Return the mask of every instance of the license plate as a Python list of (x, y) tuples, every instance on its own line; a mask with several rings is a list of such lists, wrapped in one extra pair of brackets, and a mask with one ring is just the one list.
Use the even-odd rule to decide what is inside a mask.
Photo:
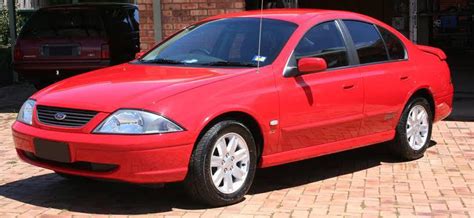
[(79, 55), (79, 51), (77, 46), (47, 46), (43, 47), (43, 55), (46, 56), (77, 56)]
[(67, 143), (61, 142), (52, 141), (36, 138), (34, 140), (35, 152), (35, 156), (42, 159), (60, 162), (66, 163), (70, 163), (71, 162), (71, 158), (69, 146)]

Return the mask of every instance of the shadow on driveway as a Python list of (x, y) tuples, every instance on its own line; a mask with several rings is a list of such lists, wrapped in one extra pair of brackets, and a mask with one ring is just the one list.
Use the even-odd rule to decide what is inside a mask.
[[(165, 212), (175, 208), (191, 210), (204, 209), (209, 207), (191, 201), (180, 184), (173, 184), (167, 185), (163, 188), (153, 188), (129, 184), (90, 180), (86, 180), (82, 182), (66, 180), (54, 174), (46, 174), (8, 183), (0, 187), (0, 196), (40, 207), (62, 209), (74, 212), (101, 214), (139, 214)], [(364, 170), (378, 166), (382, 163), (394, 163), (399, 162), (388, 151), (385, 144), (376, 145), (326, 156), (270, 168), (258, 170), (254, 183), (250, 191), (250, 195), (299, 186), (331, 178)], [(437, 144), (433, 140), (432, 145)]]
[(0, 113), (16, 113), (20, 110), (21, 106), (36, 90), (32, 85), (25, 83), (18, 84), (2, 87), (0, 87)]
[(453, 100), (453, 110), (449, 117), (445, 120), (454, 121), (474, 121), (474, 94), (456, 94)]

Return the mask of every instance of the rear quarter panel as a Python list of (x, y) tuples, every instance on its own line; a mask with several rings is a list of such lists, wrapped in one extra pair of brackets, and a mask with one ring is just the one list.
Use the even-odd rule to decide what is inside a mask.
[(452, 109), (453, 87), (449, 67), (446, 61), (433, 54), (424, 52), (416, 48), (414, 48), (412, 52), (414, 53), (414, 60), (418, 69), (413, 76), (413, 86), (412, 90), (407, 98), (407, 102), (412, 94), (421, 89), (425, 89), (429, 90), (433, 97), (435, 109), (434, 121), (438, 121), (448, 116)]
[[(402, 41), (406, 48), (408, 55), (408, 61), (415, 66), (416, 70), (410, 76), (409, 74), (410, 79), (406, 85), (409, 92), (406, 93), (404, 105), (405, 106), (413, 95), (415, 93), (419, 90), (424, 89), (428, 90), (431, 94), (433, 96), (435, 107), (434, 121), (438, 121), (443, 119), (448, 116), (452, 109), (453, 86), (451, 80), (450, 71), (446, 61), (435, 55), (430, 53), (423, 52), (414, 44), (402, 34), (389, 25), (372, 18), (362, 15), (344, 15), (343, 19), (360, 18), (380, 26), (392, 32)], [(397, 117), (399, 118), (404, 108), (401, 107)]]

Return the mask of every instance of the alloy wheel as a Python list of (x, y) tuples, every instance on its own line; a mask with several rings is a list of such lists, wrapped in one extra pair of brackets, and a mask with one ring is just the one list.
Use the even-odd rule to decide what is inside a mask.
[(407, 121), (406, 128), (406, 134), (409, 146), (414, 150), (418, 150), (422, 148), (425, 144), (427, 140), (429, 131), (429, 127), (428, 114), (425, 108), (421, 105), (417, 105), (410, 109)]
[(246, 142), (242, 136), (236, 133), (227, 133), (219, 138), (213, 146), (210, 165), (210, 171), (214, 186), (221, 192), (225, 194), (231, 194), (237, 192), (244, 184), (249, 172), (250, 156), (248, 146)]

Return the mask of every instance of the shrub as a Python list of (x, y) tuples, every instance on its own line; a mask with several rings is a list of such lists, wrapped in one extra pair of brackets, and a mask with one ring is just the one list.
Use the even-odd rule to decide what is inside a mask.
[[(0, 10), (0, 45), (9, 45), (10, 32), (9, 29), (9, 23), (8, 10), (5, 8), (1, 9)], [(16, 18), (17, 22), (16, 25), (17, 33), (19, 33), (21, 29), (29, 17), (30, 14), (27, 12), (28, 13), (24, 13), (22, 12), (17, 10), (16, 13)]]
[(2, 45), (6, 45), (8, 42), (8, 36), (9, 32), (8, 28), (8, 14), (6, 9), (0, 9), (0, 44)]

